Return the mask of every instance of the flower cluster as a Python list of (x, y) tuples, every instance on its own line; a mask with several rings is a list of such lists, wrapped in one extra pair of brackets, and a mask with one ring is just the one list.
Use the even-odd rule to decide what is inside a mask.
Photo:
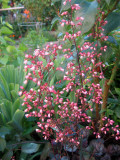
[[(76, 40), (77, 37), (81, 36), (81, 31), (77, 31), (76, 28), (80, 25), (82, 25), (83, 17), (77, 17), (76, 19), (77, 23), (73, 22), (71, 16), (70, 16), (69, 20), (62, 20), (61, 23), (62, 26), (66, 25), (70, 25), (73, 32), (72, 34), (67, 32), (66, 33), (63, 39), (64, 42), (67, 39), (71, 41), (72, 44), (74, 44), (76, 53), (76, 60), (70, 60), (71, 57), (74, 57), (73, 51), (69, 48), (64, 49), (62, 45), (53, 44), (51, 43), (41, 50), (36, 48), (33, 55), (26, 54), (25, 57), (24, 64), (25, 64), (24, 68), (26, 72), (26, 79), (23, 84), (28, 84), (28, 81), (32, 81), (36, 84), (36, 88), (31, 88), (29, 92), (25, 91), (23, 87), (19, 93), (20, 95), (24, 94), (25, 96), (24, 101), (22, 105), (26, 107), (25, 111), (26, 113), (26, 117), (37, 117), (40, 119), (37, 123), (39, 129), (35, 130), (42, 133), (45, 139), (49, 139), (51, 135), (54, 135), (55, 140), (61, 142), (70, 142), (79, 145), (80, 141), (81, 125), (86, 126), (86, 130), (94, 129), (92, 125), (92, 120), (88, 113), (95, 110), (95, 104), (102, 105), (102, 90), (100, 84), (95, 80), (97, 79), (101, 80), (105, 77), (102, 71), (104, 64), (99, 60), (101, 56), (101, 51), (106, 51), (107, 47), (101, 47), (99, 51), (98, 50), (99, 45), (98, 41), (102, 41), (107, 39), (100, 31), (105, 23), (99, 17), (98, 20), (100, 27), (99, 32), (94, 34), (90, 34), (89, 36), (94, 36), (97, 42), (94, 46), (91, 42), (86, 42), (81, 46), (77, 45)], [(104, 124), (106, 125), (100, 130), (106, 134), (106, 133), (113, 124), (114, 122), (108, 118), (108, 123)], [(71, 7), (71, 14), (75, 11), (80, 9), (79, 5), (72, 5), (71, 0), (67, 1), (64, 2), (64, 6), (69, 1)], [(69, 18), (70, 12), (66, 11), (61, 14), (61, 16), (68, 16)], [(64, 56), (58, 59), (58, 52), (64, 53)], [(118, 126), (112, 129), (118, 134)], [(94, 132), (99, 139), (100, 135), (98, 132)], [(120, 137), (118, 135), (116, 139)], [(98, 71), (98, 67), (100, 68)]]

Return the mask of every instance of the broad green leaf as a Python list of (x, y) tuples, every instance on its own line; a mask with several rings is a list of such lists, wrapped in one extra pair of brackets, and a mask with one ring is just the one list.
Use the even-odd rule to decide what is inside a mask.
[(8, 37), (9, 36), (4, 36), (4, 39), (7, 41), (11, 42), (15, 44), (15, 41)]
[(53, 25), (58, 21), (62, 20), (61, 19), (61, 18), (57, 16), (58, 17), (53, 18), (52, 22), (50, 23)]
[(104, 33), (107, 34), (119, 27), (120, 27), (120, 13), (119, 13), (114, 12), (110, 13), (106, 19), (107, 23), (104, 27)]
[[(11, 29), (13, 29), (12, 25), (7, 22), (5, 22), (5, 25)], [(6, 0), (8, 1), (10, 0)]]
[[(93, 26), (95, 22), (96, 12), (97, 14), (97, 8), (98, 4), (97, 1), (89, 2), (85, 1), (81, 1), (80, 5), (81, 9), (77, 11), (76, 11), (75, 15), (75, 19), (77, 17), (83, 17), (84, 19), (82, 23), (82, 26), (78, 27), (78, 29), (80, 29), (82, 34), (83, 34), (89, 31)], [(76, 23), (80, 22), (78, 21), (76, 22), (74, 23)]]
[(120, 100), (116, 99), (108, 98), (108, 103), (117, 104), (119, 104), (120, 102)]
[(6, 43), (5, 39), (1, 36), (0, 37), (0, 43), (6, 45)]
[(4, 154), (2, 158), (2, 160), (10, 160), (13, 155), (13, 151), (10, 150)]
[(51, 30), (57, 23), (58, 22), (62, 19), (61, 18), (57, 16), (58, 17), (53, 18), (52, 23), (51, 21), (52, 26), (51, 24)]
[(32, 143), (26, 143), (28, 144), (23, 144), (21, 148), (21, 151), (25, 153), (30, 154), (37, 152), (40, 146), (40, 144)]
[(8, 34), (9, 35), (13, 33), (14, 32), (7, 27), (3, 26), (0, 30), (1, 34)]
[(5, 57), (0, 58), (0, 63), (4, 65), (6, 65), (8, 61), (8, 57), (9, 59), (8, 55), (3, 56)]
[(7, 127), (4, 126), (0, 128), (0, 135), (1, 137), (7, 135), (5, 134), (10, 134), (10, 129)]
[(3, 152), (6, 147), (6, 143), (5, 139), (4, 139), (0, 137), (0, 151), (2, 151)]
[(120, 96), (120, 88), (115, 88), (116, 93)]
[(22, 120), (24, 116), (24, 112), (21, 110), (17, 109), (15, 113), (11, 122), (12, 126), (19, 131), (22, 131)]
[(17, 51), (15, 47), (16, 46), (12, 46), (10, 45), (7, 47), (7, 51), (10, 53), (17, 53)]

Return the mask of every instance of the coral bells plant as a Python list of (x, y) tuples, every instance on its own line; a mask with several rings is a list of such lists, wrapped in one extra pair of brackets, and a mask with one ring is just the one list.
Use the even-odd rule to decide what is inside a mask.
[[(67, 25), (71, 27), (70, 33), (66, 32), (64, 36), (63, 41), (69, 40), (74, 46), (74, 50), (76, 54), (76, 61), (72, 49), (68, 48), (64, 49), (62, 45), (59, 45), (51, 43), (41, 50), (37, 48), (32, 55), (25, 54), (25, 58), (24, 63), (25, 64), (24, 68), (26, 72), (26, 79), (24, 82), (26, 85), (29, 80), (34, 82), (37, 86), (35, 88), (31, 88), (29, 92), (25, 91), (24, 88), (20, 91), (20, 95), (24, 95), (24, 101), (22, 105), (25, 106), (25, 117), (38, 117), (38, 123), (37, 121), (38, 129), (35, 131), (42, 133), (44, 138), (50, 140), (55, 139), (56, 142), (67, 143), (73, 144), (79, 146), (82, 139), (89, 130), (99, 138), (101, 137), (102, 133), (105, 134), (109, 133), (117, 139), (120, 139), (120, 130), (118, 125), (116, 125), (114, 121), (106, 117), (104, 112), (101, 117), (99, 113), (104, 103), (103, 97), (104, 89), (101, 88), (104, 84), (104, 75), (102, 69), (105, 66), (101, 60), (102, 52), (106, 52), (107, 46), (100, 47), (99, 43), (107, 40), (107, 37), (103, 35), (102, 28), (106, 23), (102, 18), (104, 14), (103, 12), (99, 11), (97, 20), (96, 21), (96, 26), (93, 33), (89, 34), (88, 37), (92, 37), (96, 40), (96, 44), (94, 46), (93, 42), (85, 42), (82, 46), (78, 45), (76, 41), (78, 37), (82, 36), (82, 32), (77, 30), (83, 25), (84, 17), (76, 17), (74, 21), (72, 14), (78, 10), (80, 10), (80, 6), (77, 4), (71, 4), (71, 0), (67, 0), (63, 2), (65, 6), (68, 2), (70, 5), (70, 10), (65, 11), (61, 14), (62, 20), (60, 23), (62, 27), (63, 26)], [(63, 57), (59, 57), (59, 52), (63, 53)], [(75, 60), (70, 60), (72, 56)]]

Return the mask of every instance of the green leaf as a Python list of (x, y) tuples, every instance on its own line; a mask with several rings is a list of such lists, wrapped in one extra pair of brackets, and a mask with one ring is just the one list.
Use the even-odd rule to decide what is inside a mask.
[(26, 153), (21, 152), (20, 156), (20, 160), (26, 160), (28, 154)]
[(111, 36), (108, 36), (108, 37), (107, 41), (116, 45), (118, 45), (118, 44), (115, 38)]
[(120, 13), (119, 13), (114, 12), (110, 13), (106, 19), (107, 23), (104, 27), (104, 33), (107, 34), (114, 30), (120, 26)]
[(2, 99), (6, 98), (5, 94), (2, 88), (0, 86), (0, 99)]
[[(11, 29), (13, 29), (12, 25), (7, 22), (5, 22), (5, 25)], [(9, 1), (10, 0), (8, 0), (8, 1)]]
[(5, 125), (5, 121), (4, 117), (2, 113), (0, 113), (0, 125), (3, 125), (1, 126)]
[(2, 160), (10, 160), (13, 155), (13, 151), (10, 150), (4, 154), (2, 158)]
[(16, 46), (12, 46), (10, 45), (6, 48), (9, 53), (16, 53), (17, 51), (15, 47)]
[(6, 97), (6, 98), (10, 100), (11, 99), (10, 96), (9, 88), (7, 83), (5, 79), (1, 73), (0, 74), (0, 85)]
[(11, 96), (13, 103), (16, 99), (17, 97), (18, 99), (18, 93), (14, 90), (13, 90), (10, 92), (12, 97)]
[(0, 128), (0, 135), (1, 137), (7, 135), (5, 134), (10, 134), (10, 129), (7, 127), (4, 126)]
[(71, 102), (75, 102), (76, 99), (75, 95), (75, 91), (71, 91), (69, 97)]
[(61, 1), (59, 0), (52, 0), (52, 5), (54, 5), (54, 3)]
[(51, 23), (52, 25), (55, 24), (57, 24), (55, 23), (61, 20), (61, 18), (57, 16), (58, 17), (55, 17), (53, 18)]
[(57, 23), (58, 22), (62, 19), (61, 18), (57, 16), (58, 17), (55, 17), (53, 18), (51, 23), (52, 25), (51, 26), (51, 30)]
[[(83, 17), (84, 19), (82, 23), (82, 26), (80, 27), (77, 28), (80, 29), (82, 34), (83, 34), (89, 31), (93, 26), (95, 22), (96, 12), (97, 14), (97, 8), (98, 4), (97, 1), (89, 2), (85, 1), (81, 1), (80, 5), (81, 9), (77, 11), (76, 11), (75, 15), (75, 19), (77, 17)], [(78, 21), (76, 22), (74, 23), (76, 23), (80, 22)]]
[(119, 104), (120, 102), (120, 100), (111, 98), (108, 98), (108, 103), (117, 104)]
[(17, 98), (13, 105), (12, 112), (13, 115), (16, 111), (16, 110), (20, 108), (20, 103), (21, 105), (20, 101), (19, 97), (18, 100)]
[(110, 109), (107, 109), (107, 113), (108, 117), (109, 115), (113, 115), (114, 111)]
[(55, 75), (54, 75), (50, 82), (50, 88), (53, 84), (54, 86), (55, 78), (56, 78)]
[(3, 152), (6, 147), (6, 143), (5, 139), (4, 139), (0, 137), (0, 151), (2, 151)]
[(15, 44), (15, 41), (8, 37), (9, 36), (4, 36), (4, 39), (9, 42), (11, 42)]
[(111, 0), (105, 0), (109, 7), (109, 5)]
[(99, 113), (101, 114), (102, 113), (106, 112), (106, 109), (102, 109)]
[(6, 65), (8, 61), (8, 57), (9, 59), (8, 55), (3, 56), (5, 57), (0, 58), (0, 63), (4, 65)]
[(0, 30), (1, 34), (8, 34), (9, 35), (13, 33), (14, 32), (7, 27), (3, 26)]
[(35, 153), (35, 154), (31, 156), (29, 160), (32, 160), (37, 156), (41, 155), (42, 152), (39, 152)]
[(120, 105), (115, 109), (115, 113), (118, 118), (120, 118)]
[(37, 152), (40, 146), (40, 144), (32, 143), (26, 143), (28, 144), (23, 144), (21, 148), (22, 152), (29, 154), (31, 154)]
[(22, 120), (24, 116), (24, 112), (21, 110), (17, 109), (15, 113), (11, 122), (9, 123), (19, 132), (20, 130), (21, 132), (23, 128), (22, 127)]
[(6, 120), (9, 121), (12, 119), (12, 103), (11, 102), (7, 100), (3, 100), (3, 103), (1, 104), (0, 105), (1, 110)]
[(5, 39), (1, 36), (0, 35), (0, 40), (1, 44), (7, 45), (6, 44), (6, 43)]
[(115, 88), (116, 93), (120, 96), (120, 88)]
[(9, 85), (9, 89), (10, 91), (14, 90), (14, 83), (10, 83)]

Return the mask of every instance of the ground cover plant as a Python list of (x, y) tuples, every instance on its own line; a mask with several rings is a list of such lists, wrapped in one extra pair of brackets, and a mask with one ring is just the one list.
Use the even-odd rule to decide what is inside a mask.
[[(119, 105), (115, 105), (114, 113), (111, 114), (109, 106), (110, 101), (108, 101), (109, 89), (113, 82), (119, 65), (119, 53), (120, 49), (118, 43), (114, 40), (112, 49), (114, 58), (111, 71), (109, 65), (109, 61), (103, 58), (109, 48), (109, 43), (113, 37), (108, 36), (108, 33), (118, 27), (119, 25), (109, 28), (110, 23), (108, 15), (108, 23), (105, 19), (109, 13), (104, 12), (99, 8), (102, 4), (102, 1), (98, 1), (86, 2), (86, 8), (85, 9), (82, 0), (78, 3), (70, 0), (63, 1), (61, 12), (61, 21), (60, 23), (62, 27), (67, 26), (67, 32), (64, 34), (63, 41), (69, 40), (72, 47), (63, 49), (61, 45), (53, 44), (51, 43), (41, 50), (36, 48), (33, 55), (26, 54), (24, 62), (25, 66), (25, 70), (28, 74), (24, 83), (27, 83), (28, 79), (34, 81), (38, 87), (37, 89), (31, 88), (29, 92), (24, 91), (20, 93), (25, 96), (22, 106), (26, 106), (25, 113), (25, 117), (38, 117), (40, 121), (36, 122), (39, 128), (35, 130), (40, 134), (54, 146), (60, 143), (62, 148), (70, 153), (79, 150), (78, 156), (77, 158), (83, 160), (87, 154), (87, 159), (100, 159), (111, 158), (110, 152), (103, 146), (105, 137), (114, 137), (114, 139), (119, 141), (120, 137), (119, 119), (119, 115), (115, 110), (119, 111)], [(88, 147), (87, 143), (85, 147), (83, 144), (88, 142), (88, 137), (92, 134), (99, 140), (93, 140)], [(117, 96), (117, 104), (119, 100), (119, 88), (115, 88)], [(84, 44), (80, 43), (80, 39), (86, 33)], [(117, 0), (109, 11), (113, 11), (118, 3)], [(64, 52), (63, 57), (59, 57), (58, 52)], [(91, 18), (82, 10), (87, 9), (87, 14), (89, 13), (92, 18)], [(66, 154), (65, 159), (73, 158), (73, 156), (67, 156)], [(113, 12), (111, 16), (120, 14), (116, 12)], [(106, 1), (106, 6), (111, 3)], [(64, 157), (59, 153), (61, 159)], [(116, 152), (119, 151), (119, 145)]]

